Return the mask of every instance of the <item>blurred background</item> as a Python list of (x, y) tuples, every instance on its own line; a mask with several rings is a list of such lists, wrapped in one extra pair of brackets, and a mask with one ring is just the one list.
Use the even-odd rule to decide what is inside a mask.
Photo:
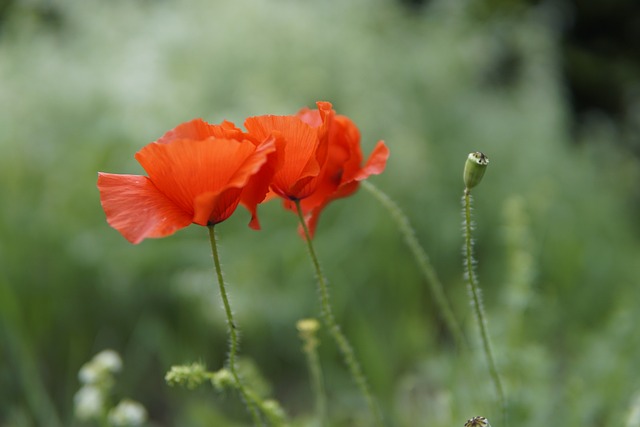
[[(390, 426), (461, 426), (471, 416), (484, 415), (498, 427), (500, 417), (463, 282), (461, 251), (462, 168), (468, 152), (482, 150), (492, 161), (481, 185), (474, 190), (478, 271), (498, 363), (507, 390), (511, 425), (637, 426), (640, 347), (640, 79), (640, 6), (636, 1), (416, 0), (241, 0), (227, 1), (183, 0), (1, 0), (0, 5), (0, 426), (86, 426), (73, 417), (79, 367), (107, 347), (120, 353), (124, 366), (114, 390), (114, 400), (126, 395), (144, 404), (152, 426), (247, 426), (250, 420), (234, 394), (219, 394), (207, 386), (194, 391), (168, 387), (162, 378), (172, 365), (201, 361), (214, 371), (223, 365), (227, 351), (226, 329), (205, 228), (192, 226), (170, 237), (133, 246), (106, 224), (96, 187), (97, 171), (144, 174), (133, 153), (179, 123), (198, 117), (214, 123), (261, 114), (289, 114), (324, 99), (360, 126), (365, 157), (381, 138), (392, 150), (385, 173), (369, 180), (396, 200), (411, 220), (472, 343), (472, 352), (456, 348), (423, 278), (387, 211), (366, 190), (332, 204), (321, 218), (315, 243), (332, 291), (335, 313), (358, 355)], [(218, 228), (222, 262), (242, 338), (241, 355), (260, 371), (271, 394), (282, 403), (294, 425), (308, 425), (313, 416), (313, 396), (295, 323), (299, 318), (320, 316), (314, 276), (293, 215), (274, 201), (261, 207), (262, 232), (248, 229), (249, 215), (241, 209)], [(320, 332), (321, 354), (333, 426), (368, 425), (366, 408), (327, 332)]]

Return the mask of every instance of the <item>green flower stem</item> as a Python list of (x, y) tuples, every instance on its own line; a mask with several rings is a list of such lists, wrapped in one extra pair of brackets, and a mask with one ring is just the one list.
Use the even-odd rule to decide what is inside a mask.
[(467, 345), (466, 340), (443, 289), (443, 287), (432, 265), (426, 252), (420, 244), (410, 223), (408, 218), (400, 208), (389, 196), (372, 184), (366, 181), (362, 181), (361, 185), (375, 197), (389, 212), (396, 223), (400, 232), (403, 236), (406, 244), (411, 251), (425, 279), (431, 288), (431, 292), (446, 324), (458, 345), (464, 349)]
[(312, 388), (315, 396), (315, 405), (316, 417), (320, 426), (324, 426), (326, 422), (326, 395), (324, 385), (321, 365), (317, 349), (319, 342), (316, 334), (320, 326), (319, 322), (315, 319), (303, 319), (297, 322), (297, 327), (300, 333), (300, 336), (304, 343), (303, 350), (306, 356), (311, 379)]
[(473, 247), (471, 217), (471, 197), (469, 189), (465, 189), (464, 196), (464, 222), (465, 244), (465, 265), (468, 287), (470, 295), (481, 337), (484, 352), (487, 359), (490, 374), (495, 386), (502, 411), (503, 421), (503, 425), (506, 426), (506, 402), (504, 393), (500, 378), (493, 355), (490, 340), (486, 318), (481, 297), (481, 293), (474, 270), (473, 253)]
[(220, 291), (226, 313), (230, 339), (229, 344), (229, 353), (228, 357), (229, 369), (236, 383), (237, 387), (246, 406), (252, 417), (253, 421), (256, 426), (263, 425), (261, 418), (254, 405), (255, 396), (250, 399), (249, 394), (243, 384), (238, 374), (236, 367), (236, 357), (238, 349), (238, 337), (237, 328), (233, 318), (233, 315), (226, 290), (220, 262), (216, 240), (215, 236), (214, 225), (209, 225), (208, 227), (212, 253)]
[(351, 346), (336, 321), (331, 308), (328, 289), (327, 282), (322, 272), (302, 210), (300, 201), (296, 200), (295, 202), (300, 223), (304, 231), (305, 239), (312, 262), (316, 273), (319, 293), (321, 300), (321, 311), (324, 322), (337, 345), (342, 353), (345, 362), (353, 379), (366, 399), (367, 404), (376, 421), (377, 425), (382, 426), (382, 417), (369, 389), (367, 382), (360, 365)]
[(326, 399), (321, 367), (317, 350), (316, 351), (315, 347), (310, 349), (306, 352), (307, 356), (307, 361), (310, 371), (315, 398), (315, 406), (316, 414), (320, 426), (324, 426), (326, 421)]

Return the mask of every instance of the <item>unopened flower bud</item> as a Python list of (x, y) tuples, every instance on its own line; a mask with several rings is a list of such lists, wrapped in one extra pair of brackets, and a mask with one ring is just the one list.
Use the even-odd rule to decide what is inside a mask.
[(489, 421), (484, 417), (480, 416), (476, 416), (476, 417), (469, 419), (464, 425), (464, 427), (491, 427)]
[(297, 322), (296, 326), (299, 332), (299, 335), (302, 339), (305, 344), (303, 349), (308, 352), (314, 350), (318, 346), (319, 342), (317, 338), (316, 339), (316, 334), (320, 327), (320, 323), (316, 319), (311, 318), (307, 319), (302, 319)]
[(179, 385), (187, 387), (189, 389), (194, 389), (200, 385), (206, 380), (208, 379), (209, 375), (202, 363), (193, 363), (189, 365), (172, 366), (169, 372), (165, 376), (165, 380), (169, 386)]
[(226, 368), (222, 368), (211, 376), (211, 381), (214, 387), (219, 390), (223, 390), (227, 388), (233, 387), (235, 385), (235, 381), (233, 376), (231, 372)]
[(482, 152), (473, 152), (469, 154), (464, 167), (464, 181), (467, 191), (479, 184), (482, 179), (487, 167), (489, 160)]
[(319, 330), (320, 326), (319, 322), (316, 319), (311, 318), (307, 319), (302, 319), (297, 322), (296, 326), (298, 330), (302, 333), (307, 334), (313, 334)]
[(280, 405), (279, 402), (273, 399), (266, 399), (264, 402), (263, 408), (270, 418), (282, 421), (284, 421), (286, 417), (286, 413)]

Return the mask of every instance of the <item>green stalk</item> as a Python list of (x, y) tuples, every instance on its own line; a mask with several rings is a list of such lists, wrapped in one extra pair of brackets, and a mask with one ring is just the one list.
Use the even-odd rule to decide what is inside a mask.
[(444, 291), (443, 287), (432, 265), (426, 252), (417, 239), (413, 228), (410, 223), (408, 218), (396, 203), (386, 194), (368, 181), (362, 181), (361, 185), (368, 191), (388, 210), (402, 235), (406, 244), (412, 253), (418, 266), (429, 286), (444, 321), (456, 342), (461, 348), (467, 348), (466, 340)]
[(482, 302), (481, 293), (476, 275), (474, 271), (473, 254), (473, 247), (471, 217), (471, 196), (468, 187), (464, 193), (464, 217), (465, 251), (465, 266), (469, 292), (477, 323), (479, 327), (480, 334), (484, 352), (488, 363), (489, 372), (495, 386), (502, 412), (503, 420), (503, 425), (506, 426), (506, 400), (499, 374), (496, 365), (491, 346), (487, 323)]
[(319, 322), (315, 319), (303, 319), (298, 321), (297, 326), (300, 337), (304, 341), (303, 350), (306, 356), (308, 366), (311, 379), (311, 384), (315, 397), (315, 405), (316, 417), (320, 426), (325, 426), (326, 422), (326, 395), (324, 385), (321, 365), (317, 349), (319, 342), (316, 334), (320, 327)]
[(316, 414), (320, 426), (324, 426), (326, 422), (326, 400), (321, 367), (317, 350), (313, 347), (306, 352), (307, 356), (307, 361), (310, 371), (315, 398), (315, 406)]
[(303, 229), (308, 250), (310, 256), (316, 273), (317, 279), (318, 289), (321, 301), (321, 311), (324, 322), (342, 354), (346, 364), (354, 381), (357, 385), (364, 396), (370, 411), (374, 416), (377, 425), (382, 426), (382, 417), (369, 389), (367, 382), (360, 365), (350, 344), (337, 323), (333, 314), (330, 303), (327, 282), (321, 270), (320, 266), (312, 241), (309, 230), (304, 219), (300, 201), (296, 200), (295, 202), (300, 223)]
[(249, 394), (242, 382), (236, 368), (236, 357), (238, 349), (238, 336), (236, 324), (235, 324), (225, 285), (221, 267), (215, 235), (214, 225), (209, 225), (208, 227), (212, 253), (220, 291), (227, 319), (228, 329), (230, 339), (229, 342), (229, 349), (228, 362), (231, 373), (236, 383), (236, 386), (256, 426), (263, 425), (261, 418), (253, 403), (254, 399), (250, 399)]

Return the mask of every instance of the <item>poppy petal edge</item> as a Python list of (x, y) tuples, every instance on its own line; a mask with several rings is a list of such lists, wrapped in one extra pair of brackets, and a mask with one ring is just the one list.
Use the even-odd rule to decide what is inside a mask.
[(119, 232), (131, 243), (137, 244), (146, 238), (156, 238), (168, 236), (192, 223), (190, 215), (179, 208), (162, 194), (147, 177), (138, 175), (124, 175), (99, 172), (97, 186), (100, 193), (101, 204), (106, 215), (108, 224)]

